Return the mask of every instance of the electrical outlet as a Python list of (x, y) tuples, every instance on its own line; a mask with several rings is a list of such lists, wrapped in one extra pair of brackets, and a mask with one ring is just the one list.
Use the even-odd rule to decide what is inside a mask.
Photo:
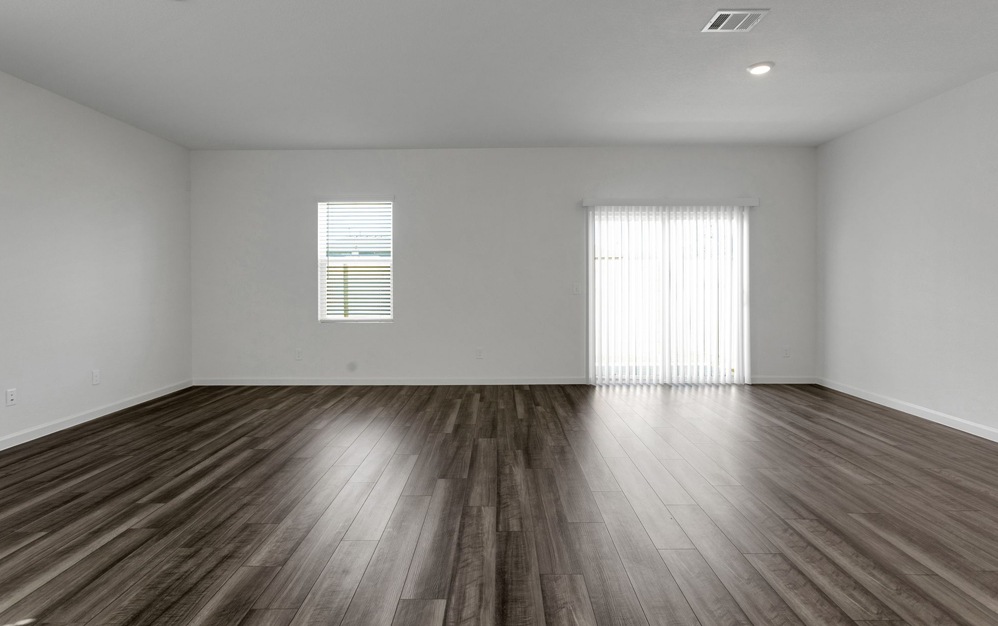
[(5, 398), (5, 406), (14, 406), (17, 402), (17, 388), (6, 389)]
[(295, 350), (295, 360), (300, 362), (303, 358), (303, 351), (300, 347)]
[(478, 359), (483, 359), (485, 358), (484, 353), (484, 349), (480, 347), (475, 349), (475, 358)]
[(101, 373), (99, 369), (93, 369), (92, 372), (92, 385), (99, 385), (101, 382)]

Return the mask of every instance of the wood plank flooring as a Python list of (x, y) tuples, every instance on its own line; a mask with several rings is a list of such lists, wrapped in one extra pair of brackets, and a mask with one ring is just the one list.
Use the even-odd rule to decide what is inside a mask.
[(690, 387), (484, 386), (414, 387), (195, 387), (0, 453), (0, 624), (75, 625), (201, 624), (218, 625), (663, 624), (681, 625), (998, 624), (998, 445), (816, 386)]

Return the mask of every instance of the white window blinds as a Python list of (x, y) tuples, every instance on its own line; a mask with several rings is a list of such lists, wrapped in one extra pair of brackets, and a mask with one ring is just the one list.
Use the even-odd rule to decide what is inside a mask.
[(748, 209), (740, 206), (593, 206), (590, 210), (590, 380), (596, 384), (632, 383), (704, 384), (749, 382), (748, 247)]
[(319, 320), (324, 321), (374, 321), (391, 320), (393, 315), (392, 202), (322, 202), (318, 207), (319, 299)]

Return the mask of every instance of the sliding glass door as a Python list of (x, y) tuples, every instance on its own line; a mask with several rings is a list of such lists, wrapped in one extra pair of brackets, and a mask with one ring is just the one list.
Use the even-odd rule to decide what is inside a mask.
[(589, 213), (590, 251), (590, 380), (596, 384), (738, 384), (750, 382), (749, 360), (748, 269), (748, 208), (739, 206), (592, 206)]

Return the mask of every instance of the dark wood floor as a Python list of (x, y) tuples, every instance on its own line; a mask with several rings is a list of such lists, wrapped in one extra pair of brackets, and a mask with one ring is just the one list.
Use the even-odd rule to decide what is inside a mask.
[(285, 387), (193, 388), (0, 454), (0, 624), (233, 624), (283, 626), (290, 624), (867, 624), (998, 624), (998, 445), (814, 386), (596, 388), (581, 386), (526, 387)]

